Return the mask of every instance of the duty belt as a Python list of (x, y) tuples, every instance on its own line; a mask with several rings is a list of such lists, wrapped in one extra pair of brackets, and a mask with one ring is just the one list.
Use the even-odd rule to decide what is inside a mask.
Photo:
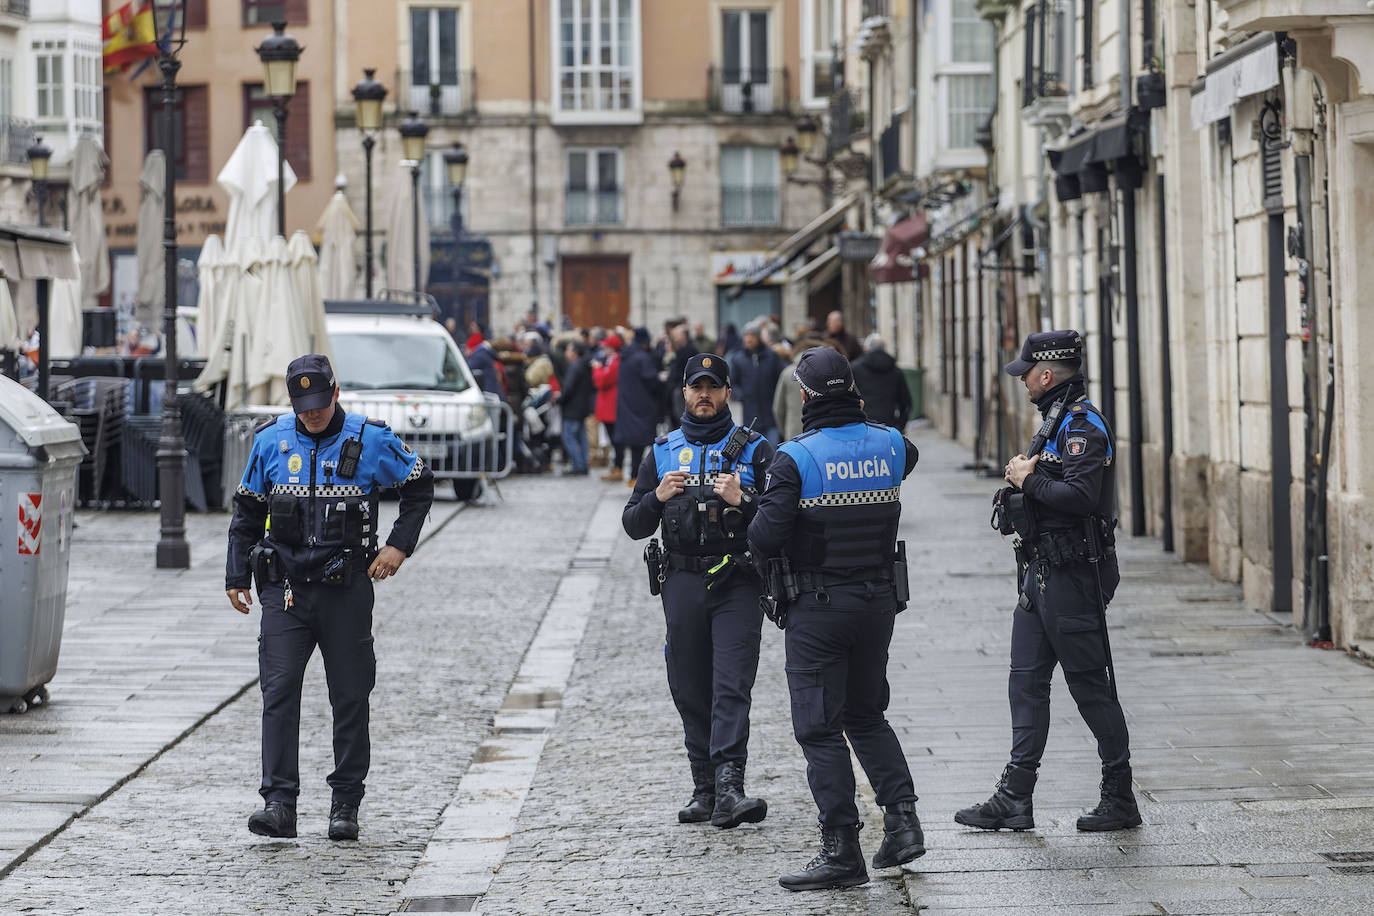
[(877, 580), (891, 581), (893, 575), (891, 565), (858, 568), (840, 573), (823, 572), (816, 570), (799, 570), (794, 573), (799, 593), (815, 592), (839, 585), (859, 584)]
[[(1083, 536), (1069, 533), (1044, 533), (1028, 546), (1029, 552), (1033, 559), (1046, 562), (1053, 566), (1063, 566), (1071, 563), (1088, 562), (1091, 558), (1091, 546)], [(1114, 543), (1107, 543), (1102, 546), (1102, 559), (1114, 557), (1116, 553)]]
[(719, 555), (713, 556), (701, 556), (685, 555), (670, 551), (667, 555), (667, 563), (671, 568), (696, 572), (703, 572), (720, 563), (723, 557)]

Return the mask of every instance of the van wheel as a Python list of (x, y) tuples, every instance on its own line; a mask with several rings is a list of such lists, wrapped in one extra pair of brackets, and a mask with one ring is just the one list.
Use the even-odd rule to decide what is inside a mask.
[(481, 495), (481, 481), (478, 479), (454, 479), (453, 484), (454, 496), (461, 501), (473, 501)]

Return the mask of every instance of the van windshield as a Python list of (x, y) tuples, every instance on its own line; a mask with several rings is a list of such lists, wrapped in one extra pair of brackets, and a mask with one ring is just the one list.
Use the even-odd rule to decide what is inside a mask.
[(346, 391), (386, 389), (403, 389), (459, 392), (471, 387), (460, 357), (444, 338), (436, 336), (375, 333), (335, 333), (330, 335), (334, 351), (333, 363), (340, 387)]

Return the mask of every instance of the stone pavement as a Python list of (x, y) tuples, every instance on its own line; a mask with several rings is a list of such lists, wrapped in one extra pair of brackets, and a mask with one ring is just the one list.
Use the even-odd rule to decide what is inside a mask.
[[(616, 516), (627, 491), (589, 479), (523, 478), (502, 483), (503, 501), (468, 509), (433, 535), (379, 599), (373, 766), (360, 844), (324, 840), (329, 717), (318, 662), (306, 678), (300, 840), (276, 843), (247, 834), (242, 821), (257, 801), (258, 734), (252, 626), (221, 605), (222, 517), (193, 517), (193, 570), (182, 574), (149, 572), (155, 517), (81, 515), (64, 657), (51, 705), (0, 724), (0, 913), (389, 913), (441, 907), (496, 913), (891, 913), (913, 908), (981, 913), (1350, 913), (1374, 911), (1374, 778), (1368, 725), (1374, 718), (1374, 672), (1341, 654), (1305, 649), (1285, 622), (1243, 608), (1238, 591), (1161, 553), (1154, 539), (1122, 540), (1123, 582), (1111, 611), (1122, 698), (1132, 730), (1137, 789), (1146, 823), (1138, 831), (1079, 835), (1072, 821), (1095, 801), (1097, 774), (1091, 739), (1057, 679), (1052, 734), (1037, 796), (1035, 832), (986, 834), (953, 825), (952, 811), (988, 795), (1005, 759), (1010, 728), (1005, 693), (1012, 583), (1010, 551), (986, 525), (993, 482), (960, 470), (969, 454), (926, 429), (913, 432), (924, 458), (904, 489), (903, 533), (912, 561), (913, 606), (898, 618), (890, 668), (893, 719), (913, 768), (930, 852), (903, 871), (888, 869), (860, 890), (788, 895), (775, 876), (808, 860), (816, 844), (815, 816), (789, 721), (779, 632), (767, 623), (755, 701), (748, 788), (771, 802), (767, 821), (731, 831), (675, 823), (690, 787), (680, 733), (663, 675), (661, 611), (646, 592), (639, 544), (588, 529)], [(446, 857), (477, 820), (468, 816), (479, 783), (515, 806), (490, 867)], [(549, 626), (577, 648), (536, 703), (530, 697)], [(536, 748), (516, 786), (481, 782), (504, 755), (502, 742)], [(861, 780), (865, 851), (875, 850), (882, 820)], [(502, 735), (518, 707), (538, 707), (537, 726)], [(460, 870), (477, 892), (443, 896)]]

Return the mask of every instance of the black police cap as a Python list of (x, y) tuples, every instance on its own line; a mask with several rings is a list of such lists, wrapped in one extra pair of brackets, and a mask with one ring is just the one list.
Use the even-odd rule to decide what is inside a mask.
[(726, 360), (722, 357), (711, 354), (697, 354), (689, 359), (684, 370), (683, 385), (690, 386), (701, 377), (708, 377), (714, 380), (719, 387), (730, 387), (728, 367)]
[(818, 346), (804, 352), (799, 358), (791, 379), (798, 382), (811, 399), (850, 392), (858, 394), (850, 363), (845, 356), (829, 346)]
[(327, 357), (319, 354), (309, 354), (297, 358), (288, 365), (286, 383), (293, 410), (297, 413), (327, 407), (331, 403), (336, 382), (331, 365)]
[(1025, 338), (1020, 357), (1005, 365), (1004, 370), (1008, 375), (1019, 377), (1031, 370), (1037, 362), (1077, 359), (1081, 360), (1083, 355), (1083, 343), (1081, 335), (1076, 330), (1066, 329), (1032, 333)]

